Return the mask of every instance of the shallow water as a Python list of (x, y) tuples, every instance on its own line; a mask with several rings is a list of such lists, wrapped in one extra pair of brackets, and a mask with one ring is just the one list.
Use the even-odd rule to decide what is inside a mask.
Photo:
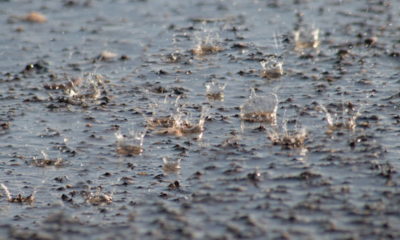
[[(399, 4), (395, 1), (182, 1), (21, 1), (0, 1), (0, 52), (2, 59), (0, 66), (0, 182), (7, 186), (14, 198), (19, 194), (25, 197), (36, 191), (34, 204), (8, 202), (4, 190), (0, 191), (0, 239), (125, 239), (129, 237), (144, 239), (345, 239), (395, 239), (400, 237), (399, 157), (399, 54), (398, 50)], [(200, 117), (202, 108), (208, 111), (201, 139), (195, 134), (187, 136), (160, 135), (150, 128), (144, 138), (143, 153), (137, 156), (124, 156), (117, 153), (116, 132), (142, 131), (153, 111), (151, 105), (165, 100), (174, 102), (179, 95), (178, 107), (194, 121)], [(249, 98), (252, 87), (259, 96), (275, 93), (278, 97), (277, 124), (240, 122), (240, 107)], [(87, 78), (87, 72), (103, 76), (99, 99), (74, 100), (62, 90), (48, 88), (68, 83), (68, 79), (78, 77)], [(302, 148), (294, 148), (290, 145), (274, 145), (268, 137), (271, 129), (284, 134), (285, 121), (289, 130), (307, 129), (307, 137)], [(292, 32), (298, 29), (320, 29), (320, 43), (318, 49), (295, 50)], [(275, 79), (263, 79), (261, 62), (272, 54), (279, 55), (283, 62), (284, 75)], [(205, 85), (211, 81), (226, 84), (223, 101), (208, 99)], [(198, 57), (191, 53), (202, 40), (224, 50)], [(40, 24), (24, 22), (14, 16), (25, 16), (31, 10), (46, 15), (48, 22)], [(177, 173), (164, 172), (162, 157), (181, 158), (181, 167)], [(62, 159), (62, 166), (37, 167), (32, 161), (43, 158), (42, 151), (52, 160)], [(349, 117), (359, 114), (353, 127), (338, 126), (346, 108), (350, 113)], [(112, 196), (112, 201), (97, 205), (90, 201), (88, 194)], [(117, 57), (105, 62), (97, 57), (104, 51), (116, 53)], [(330, 113), (336, 125), (329, 127), (323, 107)], [(90, 91), (90, 85), (76, 87), (82, 92)], [(177, 58), (167, 58), (173, 52)], [(37, 63), (32, 70), (27, 65)]]

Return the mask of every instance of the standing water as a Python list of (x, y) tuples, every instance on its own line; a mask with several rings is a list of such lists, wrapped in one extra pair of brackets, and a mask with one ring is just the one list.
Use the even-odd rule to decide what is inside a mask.
[(400, 123), (399, 2), (387, 0), (343, 1), (270, 0), (266, 1), (136, 0), (8, 1), (0, 1), (0, 164), (0, 239), (324, 239), (400, 239), (399, 141)]

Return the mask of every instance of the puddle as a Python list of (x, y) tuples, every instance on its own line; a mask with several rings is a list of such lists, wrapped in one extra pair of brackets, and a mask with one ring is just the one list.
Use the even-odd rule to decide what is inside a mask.
[(398, 3), (394, 1), (301, 1), (175, 1), (110, 1), (0, 1), (0, 53), (2, 60), (0, 69), (0, 239), (128, 239), (322, 239), (400, 239), (399, 180), (399, 83)]

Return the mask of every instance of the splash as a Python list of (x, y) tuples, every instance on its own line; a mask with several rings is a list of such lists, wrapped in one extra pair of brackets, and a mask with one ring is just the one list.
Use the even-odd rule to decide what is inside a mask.
[(223, 101), (224, 99), (224, 89), (225, 89), (227, 84), (226, 83), (222, 84), (215, 81), (211, 81), (213, 82), (208, 83), (205, 85), (206, 89), (206, 95), (208, 99), (208, 100), (217, 101)]
[(283, 61), (278, 57), (274, 55), (272, 55), (267, 58), (267, 59), (260, 62), (261, 65), (263, 69), (261, 72), (261, 77), (269, 79), (274, 79), (279, 78), (284, 74), (283, 67)]
[(219, 43), (219, 36), (217, 32), (213, 32), (210, 30), (204, 30), (203, 32), (199, 33), (196, 35), (197, 41), (198, 42), (194, 48), (191, 51), (192, 54), (198, 56), (204, 56), (214, 54), (223, 51), (224, 49)]
[(25, 197), (20, 194), (19, 193), (16, 197), (12, 197), (12, 196), (9, 190), (6, 185), (2, 184), (0, 184), (0, 185), (3, 189), (7, 198), (8, 202), (13, 203), (20, 203), (31, 204), (36, 200), (35, 195), (36, 195), (36, 191), (35, 190), (32, 194)]
[(84, 78), (79, 78), (79, 81), (70, 81), (69, 84), (71, 87), (65, 89), (65, 91), (69, 98), (76, 100), (94, 100), (98, 99), (101, 95), (100, 87), (103, 85), (104, 77), (99, 74), (89, 73), (84, 76)]
[(157, 131), (156, 133), (161, 134), (165, 134), (172, 135), (180, 137), (189, 135), (198, 134), (198, 139), (201, 139), (203, 135), (204, 129), (205, 120), (207, 116), (208, 110), (207, 108), (203, 108), (200, 116), (198, 120), (194, 119), (189, 115), (189, 116), (184, 113), (181, 109), (178, 109), (178, 111), (173, 117), (173, 124), (172, 126), (167, 128), (163, 128)]
[(83, 197), (84, 197), (86, 202), (91, 204), (95, 206), (99, 206), (111, 204), (113, 200), (113, 195), (111, 194), (102, 193), (100, 188), (99, 187), (95, 193), (86, 191), (82, 192)]
[(60, 167), (64, 166), (64, 160), (61, 158), (57, 158), (53, 159), (49, 158), (48, 154), (42, 150), (41, 152), (42, 156), (41, 158), (39, 157), (33, 157), (31, 164), (37, 167), (50, 167), (48, 166)]
[(168, 101), (168, 100), (167, 96), (163, 101), (151, 103), (149, 107), (152, 109), (152, 113), (151, 117), (146, 117), (145, 115), (146, 121), (146, 126), (151, 130), (153, 130), (157, 128), (168, 128), (173, 127), (175, 120), (174, 115), (176, 115), (179, 111), (179, 104), (180, 96), (179, 96), (173, 101)]
[(176, 158), (164, 157), (162, 158), (163, 162), (163, 167), (162, 167), (164, 172), (167, 173), (175, 173), (179, 172), (181, 168), (180, 163), (181, 163), (181, 159), (180, 158), (174, 159)]
[(284, 149), (305, 149), (304, 147), (304, 143), (307, 138), (307, 132), (305, 128), (297, 129), (290, 131), (288, 131), (286, 123), (284, 123), (284, 126), (280, 129), (282, 130), (272, 129), (268, 129), (267, 134), (267, 136), (271, 141), (274, 145), (279, 145)]
[(343, 109), (343, 110), (341, 114), (335, 113), (333, 114), (329, 112), (326, 108), (326, 107), (321, 104), (320, 105), (321, 110), (325, 113), (325, 117), (327, 122), (327, 128), (328, 128), (326, 132), (327, 134), (331, 134), (335, 131), (343, 129), (346, 130), (354, 131), (357, 125), (356, 121), (357, 119), (360, 115), (360, 110), (359, 108), (356, 112), (352, 107), (342, 105)]
[(294, 43), (294, 47), (295, 51), (303, 53), (305, 49), (317, 49), (320, 45), (320, 41), (319, 37), (320, 31), (318, 28), (309, 29), (305, 28), (303, 28), (293, 32)]
[(250, 96), (246, 102), (239, 108), (241, 109), (240, 116), (242, 121), (249, 122), (263, 122), (268, 123), (274, 125), (276, 124), (276, 116), (278, 105), (278, 98), (276, 94), (272, 93), (265, 94), (264, 96), (258, 96), (252, 88)]
[(117, 154), (129, 156), (139, 155), (144, 151), (143, 147), (143, 143), (146, 131), (145, 129), (143, 132), (139, 132), (131, 131), (128, 136), (123, 135), (119, 132), (115, 133), (115, 134), (117, 141), (116, 146), (117, 144), (116, 150)]

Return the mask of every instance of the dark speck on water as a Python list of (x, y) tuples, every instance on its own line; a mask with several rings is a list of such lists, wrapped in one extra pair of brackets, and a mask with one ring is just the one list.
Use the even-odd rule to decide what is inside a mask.
[(0, 239), (305, 239), (400, 239), (400, 145), (399, 16), (400, 2), (383, 0), (347, 1), (270, 0), (266, 1), (232, 0), (228, 1), (174, 0), (66, 0), (60, 1), (0, 1)]

